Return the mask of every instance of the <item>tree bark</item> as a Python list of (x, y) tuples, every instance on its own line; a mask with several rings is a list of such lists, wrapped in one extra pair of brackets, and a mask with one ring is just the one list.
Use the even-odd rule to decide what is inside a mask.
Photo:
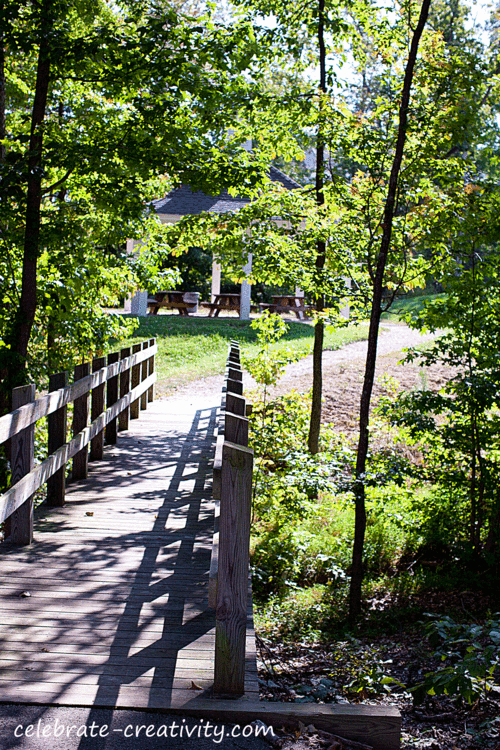
[(358, 442), (354, 493), (355, 497), (355, 531), (353, 548), (349, 603), (349, 621), (353, 624), (361, 611), (361, 589), (363, 577), (363, 555), (366, 524), (365, 483), (364, 485), (369, 442), (369, 412), (374, 379), (377, 353), (377, 344), (381, 313), (382, 294), (386, 266), (390, 248), (393, 223), (396, 207), (396, 199), (399, 177), (405, 146), (410, 95), (419, 43), (427, 20), (431, 0), (423, 0), (418, 23), (414, 31), (405, 72), (399, 115), (398, 132), (385, 205), (382, 225), (383, 231), (373, 284), (370, 321), (363, 388), (360, 403), (359, 437)]
[[(3, 36), (0, 36), (0, 141), (4, 141), (6, 134), (6, 93), (5, 88), (6, 84), (5, 73), (5, 52)], [(0, 164), (5, 161), (6, 152), (4, 144), (0, 142)]]
[(28, 163), (25, 226), (21, 297), (7, 339), (11, 353), (7, 368), (7, 388), (8, 392), (15, 386), (23, 384), (26, 377), (26, 361), (29, 341), (36, 313), (37, 297), (37, 263), (39, 251), (42, 168), (43, 129), (50, 78), (50, 56), (51, 4), (50, 0), (45, 0), (41, 10), (40, 39), (34, 99), (32, 111)]
[[(319, 208), (324, 205), (324, 125), (323, 120), (324, 100), (326, 93), (326, 51), (324, 35), (325, 7), (325, 0), (319, 0), (318, 7), (318, 39), (320, 72), (319, 93), (318, 131), (316, 145), (316, 167), (315, 186), (316, 202)], [(322, 357), (324, 334), (324, 321), (318, 317), (315, 327), (315, 332), (313, 354), (313, 378), (312, 401), (308, 440), (308, 449), (313, 454), (318, 453), (321, 418), (322, 380)], [(316, 271), (317, 278), (320, 289), (316, 302), (316, 311), (320, 317), (324, 307), (324, 295), (321, 288), (323, 271), (326, 260), (326, 243), (322, 240), (317, 240)]]

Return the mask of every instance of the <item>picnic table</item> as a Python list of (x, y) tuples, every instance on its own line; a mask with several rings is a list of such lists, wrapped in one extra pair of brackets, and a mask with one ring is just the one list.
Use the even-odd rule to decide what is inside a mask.
[(261, 309), (267, 308), (271, 312), (294, 312), (298, 319), (303, 320), (305, 317), (305, 313), (309, 312), (310, 308), (304, 304), (304, 295), (303, 294), (283, 294), (272, 296), (272, 303), (260, 305)]
[(210, 309), (208, 317), (218, 317), (221, 311), (221, 310), (234, 311), (238, 312), (240, 315), (241, 296), (240, 294), (232, 293), (220, 293), (215, 295), (214, 296), (214, 302), (204, 305)]
[(148, 298), (147, 303), (149, 314), (153, 315), (157, 315), (160, 308), (164, 307), (168, 309), (177, 309), (180, 315), (188, 316), (189, 312), (194, 312), (197, 310), (199, 294), (196, 292), (172, 291), (157, 292), (154, 296)]

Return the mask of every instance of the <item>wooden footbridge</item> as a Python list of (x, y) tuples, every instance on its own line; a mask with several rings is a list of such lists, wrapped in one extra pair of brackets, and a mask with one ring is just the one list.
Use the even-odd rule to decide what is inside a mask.
[[(238, 346), (231, 344), (220, 405), (153, 401), (155, 342), (151, 340), (76, 368), (74, 382), (68, 386), (66, 373), (51, 376), (48, 394), (36, 399), (33, 385), (14, 390), (12, 412), (0, 419), (0, 442), (10, 441), (12, 487), (0, 497), (0, 520), (5, 522), (7, 539), (0, 546), (0, 702), (159, 710), (232, 721), (279, 723), (302, 720), (386, 750), (399, 748), (400, 718), (396, 710), (371, 706), (318, 706), (259, 702), (248, 568), (252, 463)], [(46, 416), (48, 423), (48, 458), (34, 466), (35, 423)], [(46, 501), (34, 510), (34, 496), (46, 484)], [(67, 440), (68, 406), (72, 409), (71, 439)], [(72, 458), (72, 482), (66, 487), (67, 465)]]

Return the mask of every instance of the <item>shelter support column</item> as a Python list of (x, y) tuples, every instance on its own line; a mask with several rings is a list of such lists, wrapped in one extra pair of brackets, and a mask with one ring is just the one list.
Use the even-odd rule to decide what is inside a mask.
[(212, 268), (212, 272), (211, 295), (211, 302), (215, 302), (215, 296), (220, 294), (221, 278), (221, 264), (214, 260), (213, 259)]
[[(347, 319), (349, 319), (350, 315), (350, 306), (347, 302), (346, 305), (342, 308), (340, 312), (343, 317)], [(351, 287), (351, 280), (349, 277), (345, 277), (345, 280), (346, 286), (349, 290)]]
[[(250, 316), (251, 298), (251, 285), (245, 277), (241, 285), (240, 317), (241, 320), (249, 320)], [(252, 266), (252, 254), (249, 254), (247, 263), (243, 269), (243, 272), (246, 278), (251, 274)]]

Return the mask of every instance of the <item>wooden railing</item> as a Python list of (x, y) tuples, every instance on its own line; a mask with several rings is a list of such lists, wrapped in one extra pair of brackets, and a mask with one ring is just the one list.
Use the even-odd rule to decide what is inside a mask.
[(244, 396), (238, 342), (232, 342), (228, 356), (224, 381), (213, 472), (213, 493), (215, 508), (215, 526), (209, 582), (209, 605), (216, 610), (216, 627), (214, 693), (220, 696), (236, 696), (244, 693), (245, 668), (245, 652), (249, 582), (249, 553), (253, 460), (253, 451), (248, 448), (248, 432), (247, 405)]
[[(118, 429), (128, 429), (129, 418), (138, 418), (140, 409), (145, 409), (154, 396), (156, 342), (152, 339), (108, 355), (77, 366), (74, 372), (74, 383), (68, 386), (68, 372), (53, 374), (49, 380), (49, 394), (35, 399), (35, 385), (22, 386), (13, 390), (12, 412), (0, 418), (0, 443), (11, 440), (11, 488), (0, 496), (0, 522), (9, 519), (10, 530), (9, 541), (19, 544), (30, 544), (33, 540), (33, 495), (47, 481), (47, 503), (52, 506), (63, 506), (65, 501), (66, 462), (73, 458), (72, 479), (81, 479), (87, 476), (90, 442), (90, 460), (100, 460), (103, 455), (104, 437), (108, 444), (116, 443)], [(34, 445), (35, 423), (43, 417), (48, 417), (48, 458), (35, 467)], [(67, 405), (73, 401), (72, 439), (67, 443)], [(89, 401), (91, 421), (89, 425)]]

